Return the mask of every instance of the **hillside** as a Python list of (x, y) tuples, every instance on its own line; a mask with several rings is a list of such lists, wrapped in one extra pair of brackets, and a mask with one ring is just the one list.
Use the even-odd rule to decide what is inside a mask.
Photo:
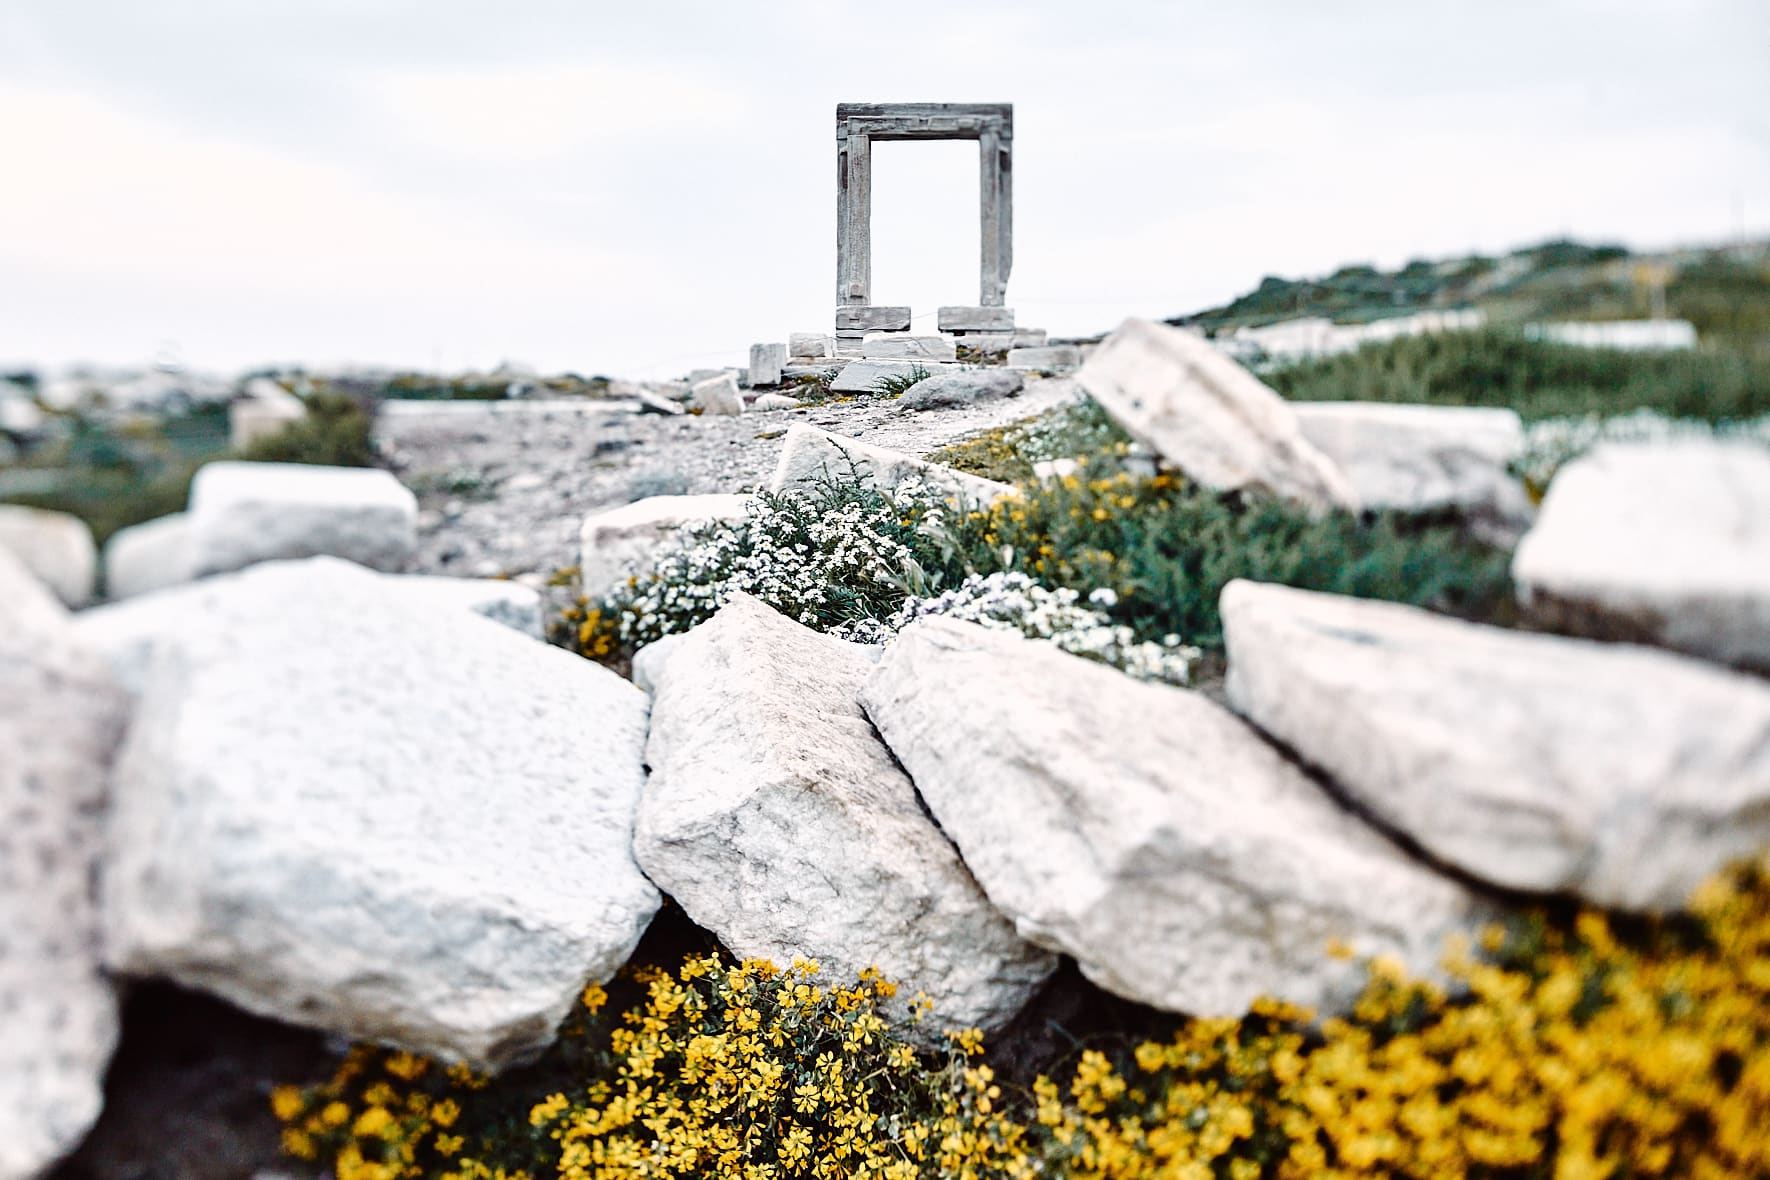
[(1253, 290), (1221, 306), (1171, 318), (1167, 322), (1213, 333), (1307, 316), (1325, 317), (1340, 323), (1361, 323), (1419, 311), (1473, 308), (1485, 313), (1490, 323), (1503, 325), (1542, 320), (1578, 321), (1646, 318), (1656, 313), (1656, 289), (1663, 284), (1663, 314), (1693, 322), (1703, 341), (1757, 349), (1770, 348), (1770, 241), (1637, 255), (1620, 245), (1554, 240), (1499, 256), (1472, 255), (1435, 261), (1419, 259), (1391, 272), (1360, 264), (1343, 266), (1326, 277), (1288, 279), (1269, 275)]

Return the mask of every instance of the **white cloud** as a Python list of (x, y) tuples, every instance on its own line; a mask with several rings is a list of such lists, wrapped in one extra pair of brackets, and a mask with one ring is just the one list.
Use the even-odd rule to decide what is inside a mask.
[(729, 128), (742, 122), (748, 96), (724, 86), (702, 72), (655, 66), (603, 62), (593, 63), (378, 71), (364, 88), (401, 133), (435, 149), (488, 162), (527, 163), (566, 158), (592, 144)]
[(563, 290), (582, 283), (586, 274), (627, 265), (611, 247), (525, 237), (494, 218), (376, 187), (345, 168), (199, 134), (116, 108), (92, 97), (71, 92), (0, 85), (0, 157), (8, 161), (9, 182), (0, 186), (0, 257), (91, 274), (149, 276), (173, 285), (338, 292), (371, 277), (377, 294), (430, 290), (440, 283), (466, 286), (515, 280), (535, 290)]

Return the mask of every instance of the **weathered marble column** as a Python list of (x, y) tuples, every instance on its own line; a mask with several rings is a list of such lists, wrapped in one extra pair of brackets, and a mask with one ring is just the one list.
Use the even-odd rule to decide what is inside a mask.
[(980, 135), (980, 212), (981, 224), (980, 307), (1002, 307), (1005, 303), (1005, 293), (1012, 264), (1011, 122), (1006, 121), (985, 128)]
[(838, 277), (837, 306), (860, 306), (869, 304), (871, 287), (871, 254), (870, 221), (871, 208), (870, 137), (863, 132), (851, 131), (847, 123), (839, 117), (837, 128), (838, 150)]

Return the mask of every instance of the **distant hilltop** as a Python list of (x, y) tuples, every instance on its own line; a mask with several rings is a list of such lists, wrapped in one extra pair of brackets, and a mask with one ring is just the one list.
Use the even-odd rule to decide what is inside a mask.
[(1252, 291), (1224, 305), (1169, 319), (1168, 323), (1193, 327), (1213, 335), (1305, 318), (1321, 318), (1337, 324), (1363, 324), (1426, 312), (1479, 312), (1481, 321), (1498, 325), (1553, 321), (1597, 321), (1671, 319), (1688, 321), (1703, 340), (1770, 349), (1770, 240), (1638, 254), (1620, 245), (1558, 239), (1498, 256), (1474, 255), (1441, 260), (1415, 260), (1396, 270), (1384, 271), (1369, 265), (1346, 265), (1325, 277), (1296, 279), (1268, 276)]

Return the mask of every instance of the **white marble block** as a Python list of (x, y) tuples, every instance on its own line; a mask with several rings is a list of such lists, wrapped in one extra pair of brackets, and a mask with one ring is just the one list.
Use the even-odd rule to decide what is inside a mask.
[(937, 314), (937, 327), (942, 331), (981, 332), (1012, 332), (1015, 326), (1013, 309), (1002, 307), (941, 306)]
[(735, 378), (729, 372), (723, 372), (718, 375), (695, 383), (691, 395), (691, 404), (705, 415), (736, 415), (744, 413), (744, 403)]
[(911, 310), (908, 306), (850, 306), (836, 308), (835, 325), (839, 335), (844, 331), (906, 331), (910, 328)]
[(782, 370), (787, 358), (787, 345), (780, 343), (758, 343), (750, 348), (749, 383), (752, 387), (768, 387), (777, 386), (781, 383)]
[(380, 570), (400, 570), (415, 546), (416, 500), (388, 471), (298, 464), (224, 461), (207, 464), (197, 474), (191, 486), (187, 542), (193, 577), (235, 570), (263, 561), (325, 555), (341, 557)]
[(1079, 348), (1071, 344), (1031, 348), (1013, 347), (1008, 352), (1007, 363), (1011, 366), (1058, 373), (1070, 372), (1080, 367), (1082, 359)]
[(901, 333), (869, 333), (863, 337), (861, 355), (869, 359), (907, 359), (951, 362), (956, 360), (956, 349), (953, 341), (943, 336), (914, 336)]

